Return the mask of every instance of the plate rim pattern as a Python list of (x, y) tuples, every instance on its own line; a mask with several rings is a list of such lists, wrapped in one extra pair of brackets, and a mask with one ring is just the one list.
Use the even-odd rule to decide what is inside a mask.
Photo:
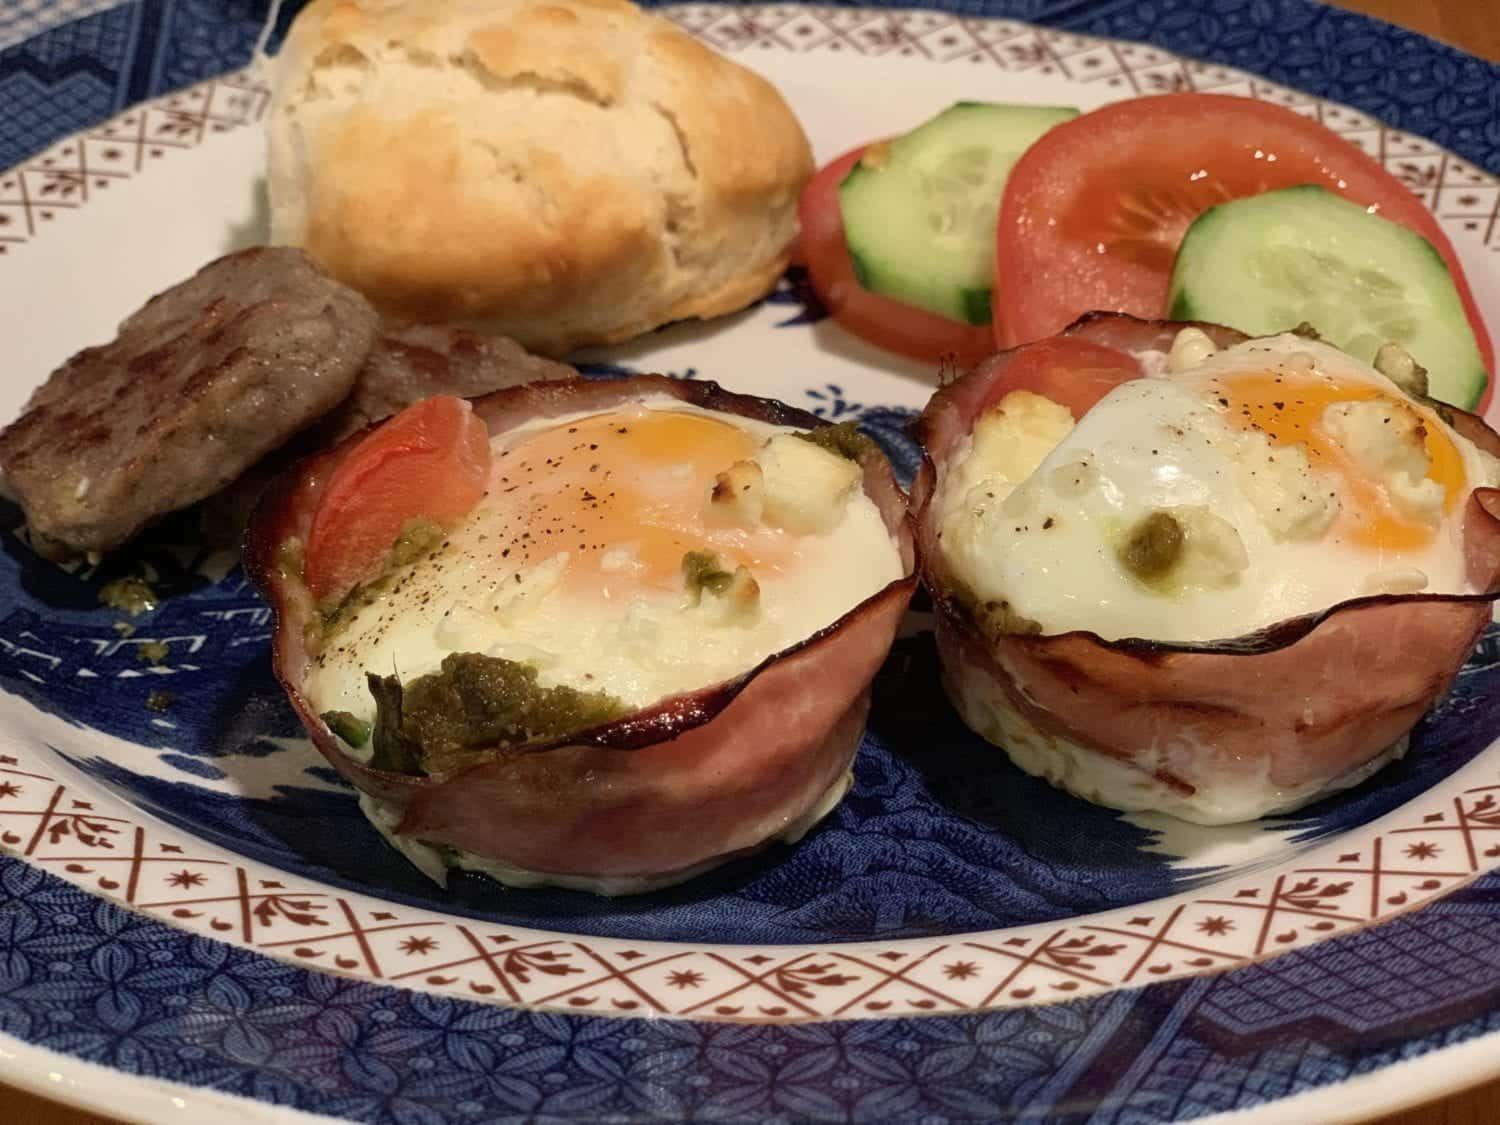
[[(1213, 898), (1216, 886), (1081, 919), (936, 938), (778, 946), (731, 947), (599, 938), (506, 927), (487, 935), (482, 924), (340, 891), (247, 860), (236, 862), (233, 889), (190, 866), (221, 870), (223, 858), (188, 859), (192, 836), (165, 829), (122, 803), (96, 823), (122, 825), (109, 833), (68, 832), (49, 847), (47, 835), (68, 822), (55, 810), (75, 800), (64, 782), (48, 777), (56, 792), (46, 808), (17, 809), (0, 781), (0, 842), (55, 874), (165, 921), (333, 972), (501, 1003), (599, 1015), (639, 1013), (757, 1023), (986, 1010), (1096, 994), (1140, 982), (1226, 971), (1412, 910), (1500, 864), (1500, 835), (1489, 857), (1472, 843), (1491, 810), (1464, 804), (1500, 801), (1500, 784), (1455, 796), (1451, 813), (1464, 835), (1463, 868), (1419, 866), (1440, 856), (1440, 844), (1403, 864), (1385, 853), (1385, 840), (1425, 830), (1411, 823), (1368, 841), (1373, 865), (1336, 857), (1315, 868), (1300, 862), (1330, 849), (1323, 845)], [(929, 11), (699, 4), (662, 9), (675, 23), (720, 49), (920, 55), (946, 64), (978, 62), (1145, 92), (1187, 89), (1244, 93), (1310, 113), (1383, 160), (1430, 204), (1459, 181), (1494, 188), (1500, 212), (1500, 179), (1359, 113), (1228, 68), (1194, 62), (1154, 47), (1097, 39), (1006, 20), (967, 19)], [(34, 238), (62, 207), (84, 207), (112, 182), (231, 130), (256, 125), (268, 107), (268, 91), (249, 67), (136, 107), (79, 137), (69, 137), (0, 179), (0, 208), (19, 198), (26, 231)], [(139, 898), (141, 874), (162, 860), (149, 849), (164, 846), (183, 859), (180, 878), (200, 880)], [(132, 855), (99, 856), (116, 835), (134, 835)], [(230, 921), (203, 905), (232, 899), (240, 916)], [(45, 761), (30, 760), (25, 773), (33, 786), (44, 779)], [(329, 927), (323, 908), (341, 914), (344, 924)], [(0, 756), (0, 776), (20, 767)]]
[[(1186, 61), (1166, 50), (1142, 44), (1126, 44), (1000, 20), (967, 17), (923, 10), (814, 8), (780, 5), (738, 6), (703, 4), (674, 6), (665, 14), (726, 51), (764, 48), (787, 27), (787, 20), (776, 26), (756, 22), (755, 13), (768, 13), (777, 18), (812, 12), (824, 14), (829, 36), (813, 42), (802, 36), (803, 49), (850, 49), (869, 54), (920, 52), (933, 56), (923, 37), (958, 28), (973, 38), (963, 52), (950, 55), (951, 61), (973, 57), (978, 50), (1000, 65), (1058, 67), (1064, 75), (1075, 80), (1128, 82), (1139, 93), (1142, 76), (1158, 75), (1165, 89), (1205, 87), (1234, 92), (1249, 92), (1323, 117), (1330, 104), (1229, 67)], [(1331, 897), (1318, 895), (1325, 887), (1314, 886), (1301, 892), (1283, 886), (1285, 873), (1277, 874), (1254, 956), (1225, 961), (1233, 967), (1255, 963), (1272, 954), (1303, 949), (1314, 941), (1347, 934), (1409, 912), (1445, 896), (1500, 865), (1500, 859), (1485, 864), (1485, 852), (1500, 858), (1500, 845), (1483, 849), (1473, 846), (1478, 832), (1500, 831), (1500, 812), (1491, 821), (1490, 814), (1500, 799), (1500, 784), (1473, 785), (1451, 794), (1455, 780), (1490, 769), (1491, 777), (1471, 780), (1500, 780), (1483, 760), (1494, 755), (1494, 747), (1431, 791), (1360, 831), (1377, 854), (1372, 868), (1356, 872), (1371, 884), (1358, 890), (1369, 895), (1372, 908), (1367, 917), (1339, 916), (1338, 910), (1317, 903), (1349, 900), (1350, 886)], [(257, 121), (265, 108), (265, 93), (247, 72), (242, 72), (201, 83), (137, 106), (109, 121), (62, 141), (0, 175), (0, 214), (20, 215), (23, 220), (23, 234), (0, 226), (0, 256), (11, 245), (41, 236), (63, 212), (82, 206), (116, 180), (143, 170), (175, 150), (191, 149), (216, 134)], [(48, 765), (41, 757), (27, 758), (25, 747), (17, 754), (0, 755), (0, 841), (29, 818), (32, 830), (23, 851), (37, 868), (61, 877), (96, 896), (116, 901), (151, 915), (135, 896), (150, 844), (169, 843), (174, 835), (191, 840), (187, 833), (178, 833), (122, 801), (110, 812), (121, 812), (114, 834), (133, 837), (131, 856), (113, 855), (104, 863), (130, 865), (123, 884), (102, 874), (99, 867), (74, 872), (68, 865), (84, 866), (99, 859), (94, 853), (47, 853), (48, 826), (81, 814), (85, 823), (94, 813), (96, 823), (104, 824), (110, 817), (96, 809), (71, 810), (64, 807), (76, 800), (65, 782), (42, 772)], [(1325, 121), (1374, 151), (1427, 203), (1457, 207), (1439, 212), (1442, 219), (1485, 225), (1484, 242), (1490, 249), (1500, 249), (1496, 240), (1500, 201), (1500, 179), (1424, 140), (1381, 125), (1356, 110), (1334, 104), (1335, 115)], [(693, 1011), (694, 1005), (677, 1008), (657, 1003), (629, 1007), (571, 1003), (582, 994), (573, 987), (533, 1000), (503, 992), (494, 999), (470, 987), (465, 998), (587, 1015), (656, 1013), (730, 1022), (784, 1022), (847, 1019), (857, 1014), (842, 1010), (761, 1012), (750, 1018), (742, 1014)], [(1395, 836), (1456, 832), (1465, 840), (1466, 872), (1383, 867), (1380, 852), (1389, 837), (1396, 847)], [(1054, 989), (1054, 996), (1008, 997), (1014, 1004), (1030, 1005), (1058, 999), (1072, 999), (1191, 975), (1219, 972), (1219, 965), (1193, 967), (1186, 971), (1148, 977), (1141, 972), (1154, 951), (1170, 944), (1175, 932), (1169, 928), (1148, 936), (1131, 972), (1110, 979), (1102, 978), (1074, 989)], [(1033, 931), (1056, 930), (1051, 936), (1037, 942), (1038, 947), (1087, 958), (1090, 950), (1062, 948), (1061, 936), (1096, 919), (1114, 919), (1132, 913), (1158, 912), (1163, 905), (1191, 899), (1194, 892), (1100, 915), (1071, 919), (1059, 924), (1013, 928), (994, 932), (1007, 938)], [(1334, 923), (1330, 930), (1316, 932), (1311, 940), (1300, 937), (1278, 944), (1271, 919), (1288, 889), (1313, 905), (1290, 905), (1301, 917)], [(905, 939), (901, 941), (794, 947), (818, 958), (871, 946), (870, 959), (897, 952), (916, 958), (908, 948), (959, 942), (979, 935), (956, 935), (943, 939)], [(323, 893), (293, 888), (283, 894), (251, 895), (246, 881), (268, 871), (285, 882), (295, 878), (274, 868), (241, 860), (234, 877), (242, 888), (235, 907), (245, 912), (261, 901)], [(5, 804), (7, 779), (25, 773), (27, 783), (53, 786), (46, 809), (21, 811)], [(918, 1004), (902, 1007), (889, 1005), (868, 1013), (868, 1019), (885, 1020), (897, 1015), (986, 1010), (958, 1005), (944, 1009)], [(560, 940), (599, 947), (670, 946), (674, 943), (625, 941), (563, 934)], [(355, 923), (349, 899), (362, 899), (412, 916), (432, 914), (341, 891), (337, 906)], [(1495, 188), (1494, 206), (1486, 211), (1462, 204), (1462, 193), (1471, 187), (1482, 192)], [(795, 963), (784, 962), (760, 972), (761, 980), (733, 966), (747, 981), (740, 989), (760, 987), (779, 970), (795, 969)], [(632, 999), (642, 994), (626, 985), (637, 970), (629, 968), (630, 957), (623, 968), (617, 963), (607, 981), (620, 983)], [(1089, 67), (1086, 78), (1071, 74), (1069, 67), (1081, 67), (1103, 49), (1118, 69), (1111, 71), (1108, 62)], [(1336, 866), (1345, 860), (1336, 856), (1335, 865), (1315, 872), (1300, 864), (1289, 873), (1340, 875), (1356, 873), (1352, 868)], [(911, 983), (911, 967), (883, 971), (882, 990), (894, 982)], [(176, 917), (169, 920), (176, 929), (207, 925), (206, 936), (224, 940), (211, 924)], [(301, 924), (289, 920), (277, 905), (271, 927), (282, 926), (276, 937)], [(1299, 855), (1299, 861), (1320, 855), (1348, 842), (1343, 837)], [(768, 990), (772, 1008), (802, 994), (796, 990)], [(345, 937), (366, 950), (367, 964), (374, 963), (357, 922)], [(742, 948), (749, 957), (764, 956), (782, 947), (758, 946)], [(1083, 971), (1076, 969), (1046, 983), (1054, 985), (1078, 980)], [(1394, 823), (1420, 806), (1426, 809), (1420, 822)], [(1435, 859), (1438, 853), (1408, 854), (1406, 858), (1417, 865)], [(1143, 52), (1139, 68), (1120, 49), (1126, 46)], [(478, 927), (482, 924), (431, 915), (449, 925)], [(1448, 809), (1428, 808), (1428, 803), (1441, 791)], [(224, 863), (220, 858), (207, 856), (197, 859), (182, 859), (183, 863)], [(0, 855), (0, 870), (26, 861)], [(105, 146), (123, 147), (123, 156), (104, 157)], [(1048, 963), (1044, 957), (1028, 962), (1030, 972)], [(1124, 929), (1114, 937), (1136, 939), (1143, 936)], [(302, 958), (300, 964), (327, 970), (314, 959)], [(359, 976), (343, 965), (334, 965), (333, 972)], [(1409, 885), (1382, 883), (1386, 878), (1412, 880)], [(66, 843), (77, 845), (81, 842), (75, 827)], [(817, 969), (817, 975), (840, 977), (848, 974)], [(1024, 961), (1028, 955), (1000, 954), (1012, 961)], [(113, 889), (99, 884), (100, 878), (120, 884)], [(491, 967), (492, 959), (478, 954), (477, 961)], [(246, 946), (267, 952), (264, 941)], [(1174, 921), (1187, 908), (1175, 905)], [(30, 191), (30, 178), (38, 180), (38, 191)], [(197, 841), (205, 853), (219, 851)], [(532, 975), (540, 979), (548, 974), (533, 968)], [(1024, 34), (1034, 35), (1036, 43), (1025, 43)], [(461, 984), (442, 989), (461, 993)], [(1359, 856), (1348, 859), (1349, 864), (1363, 863)], [(995, 38), (983, 40), (985, 31), (994, 32)], [(190, 906), (198, 901), (190, 898), (182, 902)], [(1378, 827), (1378, 837), (1366, 839)], [(1280, 947), (1266, 953), (1267, 944)], [(618, 948), (610, 952), (621, 954), (629, 950)]]
[(1500, 866), (1500, 771), (1482, 755), (1409, 803), (1363, 827), (1300, 851), (1296, 858), (1160, 899), (1059, 921), (932, 937), (782, 945), (740, 945), (601, 937), (483, 922), (332, 887), (196, 839), (106, 791), (76, 790), (47, 760), (48, 751), (13, 745), (0, 754), (0, 864), (23, 862), (145, 916), (211, 939), (336, 975), (519, 1008), (610, 1017), (650, 1015), (745, 1024), (792, 1023), (990, 1011), (1093, 996), (1148, 983), (1233, 971), (1410, 913)]

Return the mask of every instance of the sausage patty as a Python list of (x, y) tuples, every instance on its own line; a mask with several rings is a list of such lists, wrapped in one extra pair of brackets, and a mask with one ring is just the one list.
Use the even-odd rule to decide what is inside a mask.
[(376, 338), (378, 316), (360, 294), (318, 272), (298, 249), (252, 248), (223, 257), (152, 300), (123, 323), (114, 341), (75, 354), (34, 393), (23, 415), (0, 433), (0, 464), (19, 499), (38, 550), (54, 555), (110, 551), (162, 516), (212, 494), (348, 396)]
[(385, 324), (348, 398), (316, 427), (319, 440), (332, 443), (419, 400), (441, 393), (469, 398), (525, 383), (574, 377), (578, 371), (566, 364), (531, 354), (509, 337), (483, 335), (457, 327), (433, 324)]

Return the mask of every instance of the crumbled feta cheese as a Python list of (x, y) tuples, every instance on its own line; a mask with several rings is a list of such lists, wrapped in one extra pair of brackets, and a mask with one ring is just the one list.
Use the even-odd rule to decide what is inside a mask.
[(1432, 463), (1426, 449), (1426, 422), (1409, 407), (1386, 400), (1339, 403), (1329, 407), (1323, 417), (1324, 428), (1365, 472), (1381, 481), (1394, 505), (1407, 516), (1435, 525), (1441, 520), (1444, 490), (1439, 483), (1427, 477)]
[(972, 452), (964, 464), (966, 470), (971, 466), (986, 478), (997, 477), (1013, 485), (1027, 479), (1073, 427), (1074, 421), (1069, 409), (1048, 398), (1028, 391), (1012, 391), (980, 418), (974, 427)]
[(1233, 525), (1203, 506), (1186, 506), (1169, 509), (1183, 531), (1182, 552), (1173, 573), (1174, 580), (1184, 585), (1208, 588), (1222, 587), (1237, 582), (1240, 575), (1249, 565), (1249, 557), (1240, 535)]
[(1381, 345), (1374, 358), (1373, 365), (1376, 371), (1385, 376), (1405, 393), (1416, 396), (1427, 396), (1429, 387), (1426, 369), (1418, 364), (1404, 347), (1392, 340)]
[(1239, 448), (1236, 458), (1240, 487), (1264, 525), (1276, 540), (1315, 540), (1323, 536), (1340, 508), (1339, 485), (1334, 475), (1312, 468), (1305, 444), (1274, 446), (1268, 436), (1257, 430), (1238, 435)]
[(705, 511), (707, 521), (712, 525), (752, 528), (760, 524), (763, 518), (765, 494), (763, 470), (755, 461), (741, 460), (717, 475), (710, 490)]
[(763, 480), (763, 520), (767, 525), (782, 528), (795, 534), (820, 534), (837, 525), (848, 501), (862, 480), (862, 470), (858, 464), (794, 435), (782, 434), (769, 439), (757, 457)]
[(1177, 374), (1198, 367), (1217, 352), (1217, 347), (1209, 336), (1197, 327), (1188, 327), (1179, 331), (1174, 339), (1167, 357), (1166, 369), (1169, 374)]

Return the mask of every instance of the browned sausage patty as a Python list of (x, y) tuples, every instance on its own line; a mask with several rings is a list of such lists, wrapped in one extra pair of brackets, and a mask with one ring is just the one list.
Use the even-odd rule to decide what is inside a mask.
[(78, 352), (34, 393), (23, 415), (0, 433), (0, 463), (27, 516), (34, 544), (53, 553), (108, 551), (160, 517), (212, 494), (347, 396), (374, 343), (379, 318), (362, 296), (318, 272), (298, 249), (256, 247), (216, 260), (186, 281), (158, 295), (123, 323), (115, 341)]
[(349, 397), (316, 427), (319, 442), (332, 442), (424, 398), (441, 394), (470, 398), (523, 383), (574, 377), (579, 373), (569, 365), (531, 354), (508, 337), (482, 335), (461, 328), (431, 324), (388, 325), (384, 325)]
[(206, 533), (217, 543), (237, 543), (253, 508), (267, 484), (297, 458), (331, 444), (422, 399), (442, 393), (470, 398), (522, 383), (569, 378), (579, 374), (572, 366), (532, 355), (510, 338), (482, 335), (459, 327), (431, 324), (399, 325), (384, 323), (348, 397), (300, 436), (273, 452), (216, 495), (206, 500), (203, 513)]

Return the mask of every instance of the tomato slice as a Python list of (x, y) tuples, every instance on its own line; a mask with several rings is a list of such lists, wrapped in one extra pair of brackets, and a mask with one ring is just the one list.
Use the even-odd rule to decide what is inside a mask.
[(1114, 388), (1142, 375), (1140, 364), (1130, 354), (1105, 346), (1064, 336), (1034, 342), (1003, 358), (1005, 365), (983, 402), (982, 409), (988, 409), (1013, 391), (1024, 390), (1044, 396), (1068, 408), (1076, 421)]
[(996, 351), (989, 327), (964, 324), (865, 289), (859, 284), (848, 252), (839, 204), (838, 187), (868, 146), (862, 146), (837, 158), (818, 172), (804, 190), (799, 203), (800, 255), (806, 264), (812, 289), (837, 323), (856, 336), (879, 347), (913, 358), (934, 363), (951, 357), (961, 367), (969, 367)]
[(342, 595), (378, 570), (407, 522), (424, 518), (447, 528), (474, 508), (487, 488), (491, 455), (488, 430), (467, 401), (453, 396), (437, 396), (414, 403), (369, 433), (333, 470), (313, 518), (306, 545), (304, 577), (310, 592), (319, 601)]
[(1459, 291), (1488, 371), (1495, 372), (1491, 342), (1454, 250), (1434, 216), (1412, 192), (1367, 155), (1320, 124), (1291, 110), (1249, 98), (1217, 94), (1175, 93), (1114, 103), (1052, 128), (1026, 152), (1013, 168), (1003, 195), (998, 228), (994, 307), (996, 341), (1003, 348), (1053, 335), (1085, 311), (1120, 311), (1151, 319), (1165, 314), (1171, 268), (1179, 244), (1191, 220), (1213, 204), (1278, 188), (1311, 182), (1339, 193), (1420, 234), (1442, 255)]

